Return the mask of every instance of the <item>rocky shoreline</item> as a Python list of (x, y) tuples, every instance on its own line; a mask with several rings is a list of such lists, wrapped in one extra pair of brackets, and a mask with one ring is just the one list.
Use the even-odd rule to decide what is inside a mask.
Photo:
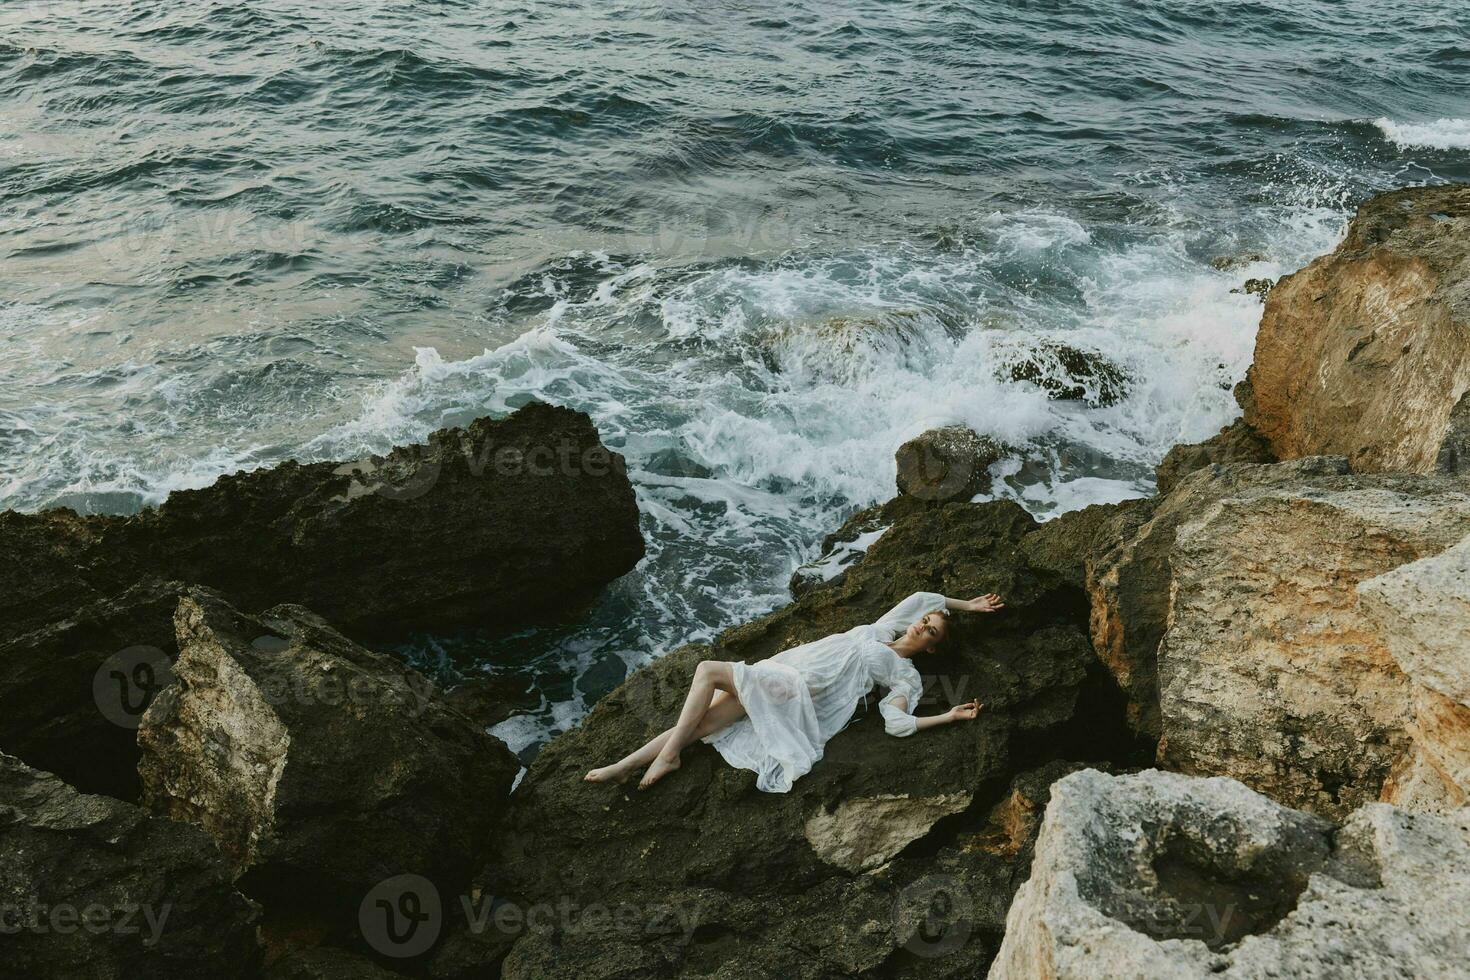
[[(557, 978), (1451, 976), (1470, 958), (1470, 444), (1470, 187), (1397, 190), (1363, 204), (1339, 248), (1268, 289), (1252, 369), (1236, 391), (1244, 416), (1205, 443), (1176, 447), (1158, 467), (1158, 495), (1037, 521), (1011, 501), (968, 503), (1006, 449), (963, 429), (928, 432), (899, 450), (899, 497), (855, 516), (826, 542), (831, 560), (794, 580), (792, 604), (640, 669), (540, 754), (512, 793), (516, 759), (422, 675), (364, 646), (406, 628), (472, 623), (503, 631), (569, 614), (643, 556), (632, 486), (584, 414), (537, 404), (369, 460), (278, 467), (227, 478), (132, 517), (0, 513), (0, 659), (0, 901), (6, 904), (0, 963), (27, 976)], [(915, 590), (1005, 595), (1006, 614), (958, 626), (950, 649), (924, 665), (927, 711), (973, 697), (987, 705), (976, 723), (893, 740), (872, 711), (832, 742), (822, 763), (785, 795), (765, 795), (703, 745), (692, 746), (679, 773), (644, 793), (579, 778), (670, 724), (700, 658), (752, 660), (865, 621)], [(1078, 366), (1104, 388), (1123, 380)]]

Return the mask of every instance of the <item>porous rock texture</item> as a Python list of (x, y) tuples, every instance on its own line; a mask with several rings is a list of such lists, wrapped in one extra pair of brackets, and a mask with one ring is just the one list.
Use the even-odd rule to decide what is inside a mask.
[(0, 640), (17, 636), (71, 616), (82, 605), (122, 592), (150, 575), (218, 588), (246, 610), (292, 601), (314, 609), (345, 632), (358, 637), (467, 624), (503, 631), (564, 615), (635, 564), (644, 554), (634, 497), (620, 457), (602, 447), (586, 414), (533, 402), (500, 421), (486, 418), (431, 434), (426, 443), (350, 462), (287, 463), (222, 477), (208, 488), (174, 492), (162, 505), (131, 516), (80, 516), (64, 508), (35, 514), (0, 513), (0, 551), (15, 558), (0, 565)]
[(1021, 887), (1007, 917), (1005, 939), (988, 975), (993, 980), (1134, 980), (1138, 978), (1301, 978), (1461, 976), (1470, 957), (1470, 932), (1464, 928), (1464, 910), (1470, 901), (1470, 811), (1462, 809), (1441, 817), (1408, 814), (1383, 803), (1368, 803), (1336, 827), (1315, 816), (1282, 806), (1230, 779), (1192, 777), (1154, 770), (1115, 778), (1090, 770), (1068, 776), (1053, 785), (1028, 881)]
[(1343, 454), (1354, 471), (1434, 471), (1441, 463), (1462, 469), (1467, 463), (1453, 448), (1465, 438), (1452, 432), (1452, 415), (1470, 387), (1470, 186), (1452, 185), (1405, 189), (1375, 196), (1361, 206), (1337, 249), (1283, 279), (1269, 292), (1256, 340), (1244, 418), (1280, 459)]
[[(1103, 759), (1134, 747), (1122, 732), (1121, 703), (1086, 643), (1086, 602), (1078, 580), (1027, 559), (1023, 544), (1037, 531), (1036, 522), (1012, 502), (925, 507), (899, 518), (856, 565), (786, 608), (723, 634), (712, 647), (685, 647), (641, 669), (596, 705), (584, 722), (543, 749), (515, 794), (496, 850), (479, 883), (522, 910), (563, 903), (571, 910), (499, 943), (479, 936), (486, 957), (504, 955), (504, 977), (604, 976), (829, 977), (858, 975), (969, 976), (993, 954), (1011, 891), (1026, 866), (1038, 795), (1077, 758)], [(908, 593), (927, 590), (962, 596), (995, 591), (1007, 597), (1006, 611), (957, 624), (954, 649), (918, 666), (929, 677), (921, 715), (976, 696), (986, 705), (979, 718), (900, 739), (886, 735), (874, 709), (828, 743), (823, 761), (784, 795), (756, 792), (753, 773), (733, 770), (701, 743), (686, 750), (682, 767), (649, 790), (581, 782), (587, 769), (613, 761), (673, 722), (700, 659), (758, 660), (796, 644), (874, 620)], [(459, 975), (471, 975), (462, 956), (475, 940), (462, 936), (449, 942)], [(578, 917), (596, 906), (604, 913), (591, 928)], [(929, 560), (911, 560), (921, 547)]]
[(1407, 678), (1413, 712), (1406, 730), (1412, 744), (1386, 779), (1382, 799), (1415, 810), (1444, 811), (1466, 805), (1470, 790), (1470, 540), (1469, 536), (1439, 554), (1411, 562), (1357, 585), (1362, 612), (1375, 624), (1397, 666)]
[(1231, 776), (1282, 802), (1339, 819), (1358, 805), (1378, 798), (1387, 775), (1409, 748), (1413, 685), (1390, 651), (1392, 637), (1359, 607), (1356, 584), (1412, 562), (1438, 555), (1470, 533), (1470, 486), (1459, 480), (1414, 474), (1329, 475), (1283, 480), (1296, 463), (1194, 474), (1165, 501), (1193, 500), (1169, 553), (1169, 615), (1157, 659), (1161, 724), (1159, 764), (1188, 773)]
[(299, 908), (326, 921), (355, 915), (363, 895), (384, 878), (407, 873), (422, 875), (450, 894), (462, 886), (485, 848), (519, 765), (503, 744), (443, 702), (428, 679), (393, 659), (357, 646), (300, 606), (280, 606), (250, 618), (213, 594), (197, 589), (181, 599), (175, 618), (179, 651), (175, 685), (154, 699), (138, 732), (144, 800), (156, 812), (201, 826), (213, 837), (246, 892), (275, 908)]
[(230, 870), (207, 835), (197, 828), (151, 816), (139, 807), (107, 797), (80, 793), (51, 774), (31, 768), (12, 756), (0, 754), (0, 907), (5, 931), (0, 936), (0, 973), (8, 977), (61, 978), (157, 977), (163, 980), (191, 980), (203, 976), (240, 980), (254, 976), (261, 957), (256, 936), (258, 909), (232, 886)]

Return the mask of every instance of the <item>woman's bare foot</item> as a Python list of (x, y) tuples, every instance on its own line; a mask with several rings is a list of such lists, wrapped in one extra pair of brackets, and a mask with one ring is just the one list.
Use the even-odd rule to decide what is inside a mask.
[(632, 776), (632, 768), (620, 762), (607, 766), (591, 770), (584, 776), (584, 782), (595, 783), (611, 782), (624, 783)]
[(668, 760), (660, 756), (651, 764), (639, 783), (639, 789), (643, 790), (648, 788), (668, 773), (680, 767), (680, 761), (678, 757)]

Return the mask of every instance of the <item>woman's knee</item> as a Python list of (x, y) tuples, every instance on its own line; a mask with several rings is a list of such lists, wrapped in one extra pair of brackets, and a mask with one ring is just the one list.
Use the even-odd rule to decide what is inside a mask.
[(733, 677), (731, 666), (728, 662), (713, 660), (702, 660), (698, 664), (695, 671), (695, 680), (714, 684), (718, 687), (726, 688)]

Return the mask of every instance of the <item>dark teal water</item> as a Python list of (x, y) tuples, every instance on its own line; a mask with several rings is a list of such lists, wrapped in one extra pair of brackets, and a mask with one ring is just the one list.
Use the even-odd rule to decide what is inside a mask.
[[(1278, 276), (1332, 245), (1352, 204), (1375, 189), (1470, 178), (1470, 44), (1463, 7), (1449, 2), (1148, 3), (1082, 2), (491, 3), (478, 0), (7, 1), (0, 20), (0, 504), (129, 511), (237, 468), (370, 451), (536, 397), (584, 408), (632, 464), (651, 554), (582, 625), (487, 643), (470, 636), (423, 638), (411, 652), (449, 670), (501, 669), (524, 680), (533, 713), (501, 732), (523, 746), (572, 721), (631, 664), (781, 602), (787, 575), (848, 512), (892, 493), (892, 450), (906, 437), (940, 422), (964, 422), (1022, 448), (997, 485), (1040, 515), (1149, 491), (1152, 465), (1173, 442), (1206, 436), (1235, 413), (1227, 388), (1247, 366), (1259, 305), (1232, 290), (1247, 276)], [(1104, 355), (1132, 377), (1128, 397), (1112, 407), (1053, 401), (1005, 368), (1040, 341), (1062, 339)], [(1258, 257), (1228, 273), (1209, 264), (1221, 255)]]

